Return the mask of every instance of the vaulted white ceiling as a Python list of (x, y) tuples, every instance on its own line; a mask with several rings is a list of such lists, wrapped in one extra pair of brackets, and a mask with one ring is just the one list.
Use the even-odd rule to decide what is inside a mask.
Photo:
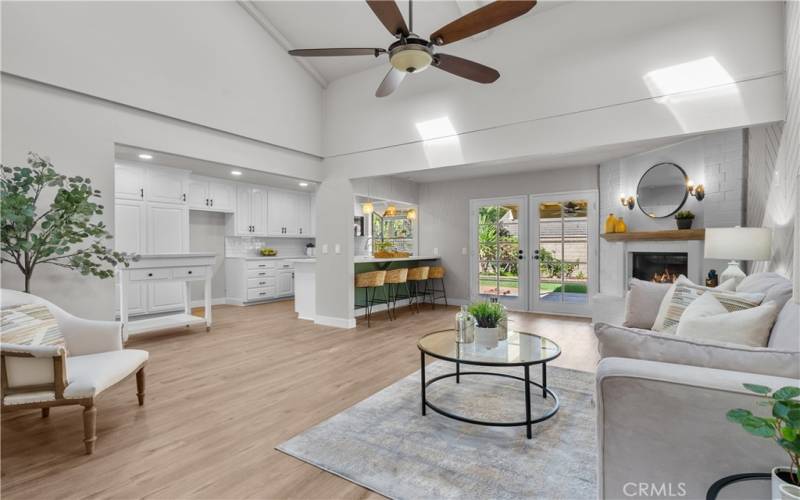
[[(394, 40), (363, 0), (344, 1), (255, 1), (251, 3), (272, 25), (288, 43), (290, 48), (363, 47), (387, 48)], [(413, 31), (425, 38), (440, 27), (485, 4), (491, 0), (448, 0), (444, 1), (413, 1)], [(370, 56), (306, 58), (307, 62), (329, 83), (341, 77), (377, 66), (384, 65), (389, 68), (386, 55), (375, 58)], [(567, 2), (561, 0), (540, 0), (531, 12), (511, 23), (525, 23), (527, 18)], [(492, 45), (492, 32), (490, 31), (452, 45), (467, 46), (474, 43)], [(398, 0), (398, 5), (408, 24), (408, 0)], [(478, 61), (491, 66), (492, 61)], [(503, 49), (498, 43), (497, 50)]]

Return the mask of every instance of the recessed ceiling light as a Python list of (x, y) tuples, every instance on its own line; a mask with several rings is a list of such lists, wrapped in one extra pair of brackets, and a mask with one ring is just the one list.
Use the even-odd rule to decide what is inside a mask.
[(299, 182), (299, 186), (302, 187), (307, 187), (309, 184), (306, 182)]
[(138, 155), (139, 158), (145, 160), (149, 160), (153, 158), (153, 156), (149, 154), (143, 153)]
[(237, 176), (241, 176), (242, 174), (242, 172), (237, 170), (233, 170), (229, 173), (232, 175)]

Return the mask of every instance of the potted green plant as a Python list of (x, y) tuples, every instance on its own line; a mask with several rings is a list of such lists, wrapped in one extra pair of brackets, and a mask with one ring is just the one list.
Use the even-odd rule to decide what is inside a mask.
[[(92, 188), (90, 179), (79, 176), (70, 177), (58, 173), (50, 161), (34, 153), (28, 153), (27, 166), (21, 167), (0, 166), (0, 246), (2, 261), (15, 265), (24, 276), (25, 292), (31, 292), (31, 279), (37, 266), (47, 264), (77, 271), (84, 275), (92, 275), (102, 279), (114, 277), (116, 265), (128, 266), (130, 261), (139, 260), (137, 255), (118, 252), (104, 245), (105, 241), (112, 238), (104, 223), (96, 220), (96, 216), (103, 215), (104, 206), (94, 202), (101, 197), (101, 191)], [(45, 203), (45, 196), (53, 195), (50, 204)]]
[(745, 409), (734, 409), (727, 412), (727, 419), (742, 426), (745, 431), (756, 436), (774, 440), (789, 456), (790, 463), (789, 467), (773, 467), (772, 472), (772, 498), (781, 498), (780, 485), (789, 485), (800, 486), (800, 478), (797, 473), (800, 468), (800, 400), (800, 387), (789, 386), (783, 387), (773, 392), (771, 388), (765, 386), (752, 384), (743, 384), (746, 389), (760, 396), (761, 400), (757, 404), (769, 410), (770, 416), (758, 416)]
[(676, 213), (675, 217), (678, 229), (690, 229), (692, 225), (695, 215), (691, 211), (687, 210), (685, 211), (680, 211)]
[(476, 302), (469, 306), (468, 311), (475, 319), (476, 323), (475, 334), (477, 340), (481, 343), (486, 343), (491, 345), (495, 345), (502, 335), (500, 329), (500, 324), (504, 317), (505, 311), (502, 305), (498, 302), (484, 302)]

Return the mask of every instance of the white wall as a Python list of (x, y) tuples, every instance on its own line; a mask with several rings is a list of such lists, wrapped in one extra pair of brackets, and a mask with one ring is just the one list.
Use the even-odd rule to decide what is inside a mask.
[[(102, 191), (106, 210), (102, 219), (113, 234), (114, 228), (113, 203), (115, 143), (130, 144), (257, 170), (268, 170), (278, 173), (312, 179), (321, 179), (320, 162), (310, 157), (194, 125), (9, 76), (2, 75), (2, 164), (23, 165), (28, 150), (49, 156), (60, 172), (70, 175), (80, 175), (91, 178), (94, 186)], [(51, 266), (36, 270), (32, 283), (32, 290), (76, 314), (92, 318), (112, 318), (114, 309), (113, 280), (101, 280)], [(24, 285), (17, 270), (5, 263), (2, 267), (2, 287), (20, 289)]]
[(277, 145), (317, 155), (321, 153), (321, 87), (235, 2), (158, 2), (73, 1), (69, 2), (2, 2), (2, 71), (17, 75)]
[(369, 198), (373, 198), (404, 202), (413, 204), (418, 202), (419, 196), (419, 186), (416, 182), (388, 176), (370, 177), (356, 179), (352, 179), (352, 187), (355, 194)]
[(445, 284), (449, 299), (469, 300), (469, 256), (462, 253), (464, 247), (469, 253), (469, 200), (505, 196), (538, 194), (597, 189), (597, 170), (594, 166), (530, 172), (526, 173), (420, 184), (419, 206), (420, 254), (432, 255), (434, 248), (438, 248), (446, 273)]
[[(572, 2), (494, 30), (488, 40), (468, 41), (446, 47), (446, 51), (492, 64), (503, 73), (497, 83), (484, 86), (464, 81), (434, 69), (409, 77), (397, 94), (384, 99), (373, 98), (374, 89), (386, 70), (378, 67), (334, 82), (325, 91), (325, 138), (326, 166), (351, 177), (388, 174), (403, 171), (574, 151), (596, 146), (718, 130), (781, 120), (784, 102), (783, 79), (782, 7), (779, 2)], [(723, 73), (700, 78), (697, 71), (688, 71), (690, 82), (683, 88), (662, 90), (648, 87), (645, 77), (649, 72), (707, 58)], [(457, 136), (445, 144), (423, 144), (415, 123), (447, 116)], [(501, 40), (504, 52), (489, 50)], [(733, 83), (708, 88), (725, 80)]]

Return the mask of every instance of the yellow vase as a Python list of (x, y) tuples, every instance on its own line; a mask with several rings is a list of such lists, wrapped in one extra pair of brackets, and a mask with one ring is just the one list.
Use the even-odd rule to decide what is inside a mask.
[(614, 233), (616, 230), (616, 223), (617, 219), (613, 213), (612, 213), (610, 214), (609, 214), (605, 222), (605, 233)]
[(624, 221), (624, 218), (621, 217), (615, 220), (615, 232), (620, 233), (624, 233), (628, 230)]

